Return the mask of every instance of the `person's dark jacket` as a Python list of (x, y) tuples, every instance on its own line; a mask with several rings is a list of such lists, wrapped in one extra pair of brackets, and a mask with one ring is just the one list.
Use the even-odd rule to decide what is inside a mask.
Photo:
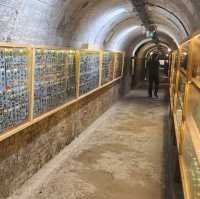
[(159, 69), (160, 65), (158, 55), (152, 55), (152, 56), (149, 61), (148, 64), (148, 70), (149, 78), (159, 78)]

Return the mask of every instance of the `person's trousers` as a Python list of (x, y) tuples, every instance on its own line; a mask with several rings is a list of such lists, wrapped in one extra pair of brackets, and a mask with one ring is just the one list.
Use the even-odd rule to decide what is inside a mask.
[(149, 96), (152, 96), (153, 88), (154, 84), (155, 86), (154, 91), (154, 95), (157, 95), (159, 89), (159, 85), (160, 81), (159, 83), (159, 77), (150, 77), (149, 80)]

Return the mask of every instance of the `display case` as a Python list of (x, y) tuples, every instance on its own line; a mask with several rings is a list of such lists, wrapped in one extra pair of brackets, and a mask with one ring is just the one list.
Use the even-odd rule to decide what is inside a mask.
[(192, 42), (192, 78), (193, 78), (200, 83), (200, 58), (199, 54), (200, 50), (200, 36), (198, 37), (196, 37)]
[(199, 140), (199, 136), (195, 135), (195, 132), (192, 131), (194, 130), (187, 125), (184, 132), (183, 151), (182, 158), (183, 160), (182, 165), (185, 178), (184, 184), (185, 183), (186, 184), (185, 189), (186, 194), (187, 192), (188, 198), (195, 199), (199, 199), (200, 197), (200, 160), (199, 151), (198, 149), (200, 144)]
[(176, 91), (175, 88), (176, 90), (176, 86), (177, 70), (177, 65), (178, 59), (177, 52), (174, 52), (172, 56), (172, 60), (170, 70), (170, 93), (172, 97), (174, 96)]
[(99, 87), (99, 78), (100, 72), (99, 74), (100, 62), (100, 52), (96, 51), (81, 50), (80, 53), (80, 76), (79, 91), (79, 95), (81, 96), (88, 93), (93, 90)]
[(115, 54), (112, 52), (104, 51), (106, 52), (103, 52), (102, 68), (101, 81), (101, 85), (103, 85), (113, 80), (114, 74), (114, 68), (115, 58)]
[(30, 61), (31, 57), (29, 55), (29, 49), (25, 47), (0, 47), (0, 133), (17, 126), (23, 122), (27, 121), (30, 113), (30, 80)]
[(116, 53), (115, 56), (115, 72), (114, 77), (117, 78), (122, 76), (123, 68), (124, 57), (122, 53)]
[(197, 129), (198, 133), (200, 133), (200, 88), (193, 84), (191, 84), (189, 90), (188, 102), (187, 115), (187, 119), (188, 123), (190, 123), (196, 129)]
[(179, 100), (180, 106), (181, 104), (182, 109), (184, 109), (185, 92), (187, 82), (186, 75), (185, 77), (184, 73), (180, 72), (178, 76), (178, 88), (177, 93)]
[(71, 50), (57, 49), (50, 49), (36, 48), (35, 51), (34, 79), (34, 108), (33, 115), (34, 113), (34, 118), (39, 116), (44, 113), (48, 112), (50, 110), (63, 104), (76, 96), (76, 70), (75, 51)]
[(189, 54), (189, 44), (191, 43), (187, 42), (183, 44), (180, 49), (180, 65), (179, 65), (181, 70), (186, 73), (187, 73), (188, 68)]

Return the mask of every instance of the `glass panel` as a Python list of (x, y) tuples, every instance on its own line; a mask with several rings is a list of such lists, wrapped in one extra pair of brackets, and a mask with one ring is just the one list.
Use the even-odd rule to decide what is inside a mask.
[(180, 68), (185, 69), (183, 70), (187, 70), (188, 60), (189, 45), (189, 43), (184, 44), (181, 48), (180, 57)]
[(28, 119), (29, 111), (29, 93), (30, 91), (28, 86), (29, 72), (29, 63), (28, 50), (25, 48), (5, 48), (1, 47), (0, 50), (0, 133), (8, 129), (16, 126), (22, 123)]
[(190, 196), (190, 198), (195, 199), (199, 199), (200, 197), (200, 165), (196, 150), (193, 144), (193, 141), (192, 141), (190, 132), (187, 129), (185, 132), (185, 136), (183, 148), (183, 156), (185, 165), (186, 175), (187, 176), (186, 180), (188, 181)]
[(186, 80), (184, 76), (182, 76), (184, 75), (180, 73), (178, 85), (178, 94), (180, 102), (183, 108), (184, 101), (185, 89), (186, 84)]
[(192, 63), (192, 74), (193, 78), (195, 78), (200, 81), (200, 58), (199, 54), (200, 50), (200, 36), (199, 38), (195, 38), (193, 41), (194, 43), (192, 51), (193, 56)]
[(58, 106), (63, 104), (76, 96), (76, 68), (75, 55), (75, 51), (56, 50), (48, 49), (36, 49), (35, 56), (35, 77), (34, 88), (35, 86), (34, 95), (34, 117), (38, 116)]
[(99, 70), (100, 60), (100, 56), (99, 52), (92, 52), (82, 51), (80, 55), (80, 95), (86, 94), (87, 93), (99, 87)]
[(123, 58), (123, 54), (121, 53), (117, 53), (116, 56), (115, 71), (115, 78), (117, 78), (121, 76), (122, 74), (122, 70)]
[(182, 120), (183, 114), (182, 106), (181, 102), (179, 98), (177, 98), (176, 103), (176, 114), (178, 127), (180, 128), (182, 124)]
[(102, 71), (102, 85), (106, 83), (108, 83), (108, 82), (113, 80), (114, 66), (114, 53), (108, 52), (104, 52), (103, 55)]
[(191, 85), (189, 93), (189, 100), (188, 104), (189, 108), (189, 112), (188, 116), (191, 115), (193, 120), (194, 118), (195, 123), (200, 131), (200, 92), (195, 86)]

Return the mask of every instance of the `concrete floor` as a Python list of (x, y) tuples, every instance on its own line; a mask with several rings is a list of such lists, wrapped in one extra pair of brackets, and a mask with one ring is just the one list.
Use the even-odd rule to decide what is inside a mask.
[(66, 147), (61, 153), (44, 167), (34, 176), (19, 190), (12, 196), (8, 199), (103, 199), (161, 199), (166, 198), (166, 181), (164, 156), (166, 125), (166, 118), (168, 114), (167, 106), (162, 99), (158, 100), (151, 100), (146, 97), (146, 92), (139, 90), (131, 93), (124, 99), (119, 102), (114, 106), (76, 139), (71, 145)]

